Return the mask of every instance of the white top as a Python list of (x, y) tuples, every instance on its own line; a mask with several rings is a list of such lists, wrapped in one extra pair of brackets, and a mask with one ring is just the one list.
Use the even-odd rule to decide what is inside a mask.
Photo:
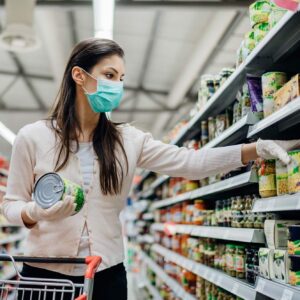
[[(80, 167), (80, 171), (82, 176), (83, 182), (83, 186), (85, 194), (87, 194), (92, 181), (93, 173), (94, 162), (93, 145), (92, 143), (79, 143), (79, 148), (76, 154), (79, 159)], [(84, 227), (79, 244), (78, 251), (78, 257), (85, 257), (91, 255), (89, 237), (88, 230), (86, 222)], [(86, 265), (77, 265), (74, 269), (74, 276), (79, 276), (84, 275), (86, 269)]]
[[(126, 204), (126, 200), (130, 191), (136, 168), (144, 168), (151, 171), (175, 177), (184, 177), (188, 179), (195, 180), (232, 170), (242, 166), (241, 157), (241, 145), (219, 148), (196, 150), (176, 147), (153, 139), (149, 133), (145, 133), (129, 125), (118, 126), (128, 161), (128, 168), (125, 172), (121, 190), (118, 194), (104, 194), (99, 183), (100, 171), (99, 162), (94, 153), (94, 160), (93, 181), (86, 196), (86, 202), (83, 208), (74, 216), (53, 222), (47, 221), (41, 221), (32, 228), (26, 238), (25, 255), (50, 257), (77, 256), (84, 225), (87, 224), (91, 255), (102, 256), (101, 270), (107, 269), (124, 261), (124, 254), (122, 230), (120, 219), (120, 213)], [(21, 128), (14, 142), (11, 159), (6, 195), (1, 205), (2, 212), (9, 222), (18, 225), (24, 226), (21, 214), (24, 207), (32, 201), (31, 197), (35, 182), (46, 173), (53, 172), (55, 168), (59, 146), (55, 133), (49, 126), (49, 121), (39, 121)], [(70, 152), (70, 158), (65, 167), (57, 172), (62, 177), (82, 186), (82, 178), (80, 171), (79, 159), (76, 154)], [(29, 263), (34, 266), (69, 275), (74, 275), (74, 264), (49, 264)], [(126, 161), (118, 146), (115, 153), (123, 167), (127, 166)]]

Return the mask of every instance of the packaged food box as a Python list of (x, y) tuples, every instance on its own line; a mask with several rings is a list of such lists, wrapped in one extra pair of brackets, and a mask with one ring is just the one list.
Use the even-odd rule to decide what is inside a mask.
[(288, 173), (288, 192), (291, 194), (295, 193), (300, 192), (300, 150), (289, 151), (288, 153), (291, 160), (287, 167)]
[(289, 264), (288, 251), (286, 250), (275, 249), (271, 257), (272, 257), (271, 264), (271, 269), (272, 269), (270, 273), (271, 275), (271, 279), (275, 280), (280, 281), (283, 283), (288, 283), (289, 279)]
[(298, 225), (292, 225), (288, 227), (289, 232), (288, 249), (288, 253), (291, 255), (300, 255), (300, 226)]
[(296, 225), (300, 224), (300, 220), (266, 220), (264, 224), (264, 230), (267, 244), (269, 249), (287, 249), (288, 245), (289, 233), (288, 225)]
[(280, 89), (274, 94), (275, 108), (275, 110), (277, 110), (284, 106), (296, 98), (300, 96), (300, 74), (297, 74)]
[(288, 194), (288, 173), (287, 166), (283, 164), (280, 160), (276, 160), (276, 182), (277, 194), (278, 196), (286, 194)]
[(250, 95), (251, 107), (251, 111), (253, 112), (254, 116), (258, 118), (258, 120), (262, 119), (263, 117), (263, 105), (262, 90), (262, 86), (261, 77), (257, 77), (249, 75), (247, 75), (247, 82), (249, 90)]
[(260, 248), (258, 253), (259, 261), (259, 272), (262, 277), (269, 279), (274, 276), (271, 274), (272, 270), (271, 266), (272, 264), (272, 260), (274, 251), (273, 249), (265, 248)]

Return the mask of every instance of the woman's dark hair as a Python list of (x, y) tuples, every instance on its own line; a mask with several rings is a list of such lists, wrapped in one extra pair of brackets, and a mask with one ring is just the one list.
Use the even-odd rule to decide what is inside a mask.
[[(55, 171), (59, 171), (65, 167), (69, 159), (72, 140), (76, 142), (78, 151), (79, 145), (78, 138), (76, 133), (82, 132), (75, 110), (76, 85), (72, 77), (72, 69), (76, 66), (80, 67), (88, 72), (100, 61), (105, 58), (113, 55), (117, 55), (122, 58), (124, 57), (124, 52), (120, 46), (113, 41), (104, 39), (90, 38), (79, 43), (74, 47), (66, 67), (60, 88), (49, 118), (51, 122), (51, 126), (59, 140), (60, 144), (55, 169)], [(93, 133), (93, 147), (99, 161), (100, 173), (100, 184), (103, 195), (113, 195), (120, 194), (125, 174), (120, 157), (120, 153), (124, 156), (128, 172), (128, 162), (123, 143), (122, 136), (118, 129), (119, 124), (111, 122), (107, 117), (105, 113), (101, 113), (98, 123)]]

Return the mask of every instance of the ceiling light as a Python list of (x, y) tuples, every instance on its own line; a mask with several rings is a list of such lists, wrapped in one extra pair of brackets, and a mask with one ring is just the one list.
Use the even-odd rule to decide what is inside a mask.
[(0, 123), (0, 136), (2, 136), (6, 141), (12, 145), (13, 145), (14, 141), (16, 137), (16, 134), (14, 133), (1, 122)]
[(10, 51), (19, 52), (26, 52), (34, 50), (40, 46), (40, 42), (34, 31), (33, 26), (33, 16), (35, 5), (36, 0), (5, 0), (6, 22), (5, 27), (0, 36), (0, 46), (5, 49)]
[(113, 31), (114, 15), (115, 1), (113, 0), (93, 0), (94, 23), (94, 36), (98, 38), (102, 38), (113, 39)]

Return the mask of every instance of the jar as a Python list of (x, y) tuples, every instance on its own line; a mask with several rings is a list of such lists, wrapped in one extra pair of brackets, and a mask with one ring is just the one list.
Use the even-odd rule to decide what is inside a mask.
[(204, 215), (203, 213), (204, 209), (205, 209), (203, 200), (196, 200), (194, 204), (193, 219), (193, 224), (198, 225), (203, 225), (204, 219)]
[(227, 274), (233, 277), (237, 276), (236, 275), (235, 267), (234, 263), (234, 259), (236, 248), (236, 246), (232, 244), (228, 244), (227, 246), (226, 255), (226, 270)]
[(258, 172), (259, 180), (259, 193), (262, 198), (270, 197), (275, 196), (277, 195), (276, 182), (275, 160), (262, 160), (260, 164)]
[(243, 246), (237, 245), (239, 246), (236, 246), (235, 258), (234, 260), (236, 275), (236, 277), (240, 279), (244, 279), (245, 277), (245, 247)]
[(181, 251), (181, 236), (179, 235), (173, 235), (172, 240), (172, 249), (173, 251), (179, 253), (180, 255)]
[(208, 120), (208, 127), (209, 141), (213, 140), (215, 137), (216, 128), (215, 119), (213, 117), (209, 117)]

